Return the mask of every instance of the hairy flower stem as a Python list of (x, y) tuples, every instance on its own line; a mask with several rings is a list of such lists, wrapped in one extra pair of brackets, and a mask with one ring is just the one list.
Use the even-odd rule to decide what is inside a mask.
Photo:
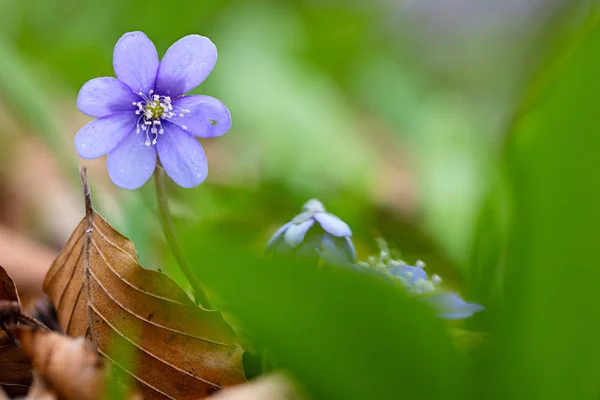
[(208, 299), (201, 286), (199, 281), (194, 274), (186, 260), (180, 247), (174, 230), (173, 223), (169, 209), (167, 192), (165, 184), (165, 172), (159, 164), (154, 174), (154, 179), (160, 215), (160, 220), (164, 235), (181, 269), (191, 286), (197, 303), (204, 308), (209, 309), (210, 307)]

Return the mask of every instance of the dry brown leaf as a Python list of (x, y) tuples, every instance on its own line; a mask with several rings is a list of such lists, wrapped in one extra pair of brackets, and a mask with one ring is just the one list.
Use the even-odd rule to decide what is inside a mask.
[(102, 398), (106, 372), (94, 346), (82, 337), (73, 339), (63, 335), (45, 330), (17, 327), (16, 334), (26, 355), (30, 357), (32, 363), (49, 390), (57, 394), (61, 400), (96, 400)]
[(46, 296), (42, 294), (42, 297), (38, 298), (30, 304), (27, 311), (29, 315), (42, 323), (51, 330), (56, 332), (63, 333), (60, 325), (58, 321), (57, 313), (52, 304), (51, 300)]
[[(32, 367), (30, 361), (5, 330), (0, 330), (0, 388), (3, 388), (10, 397), (20, 396), (26, 394), (32, 381)], [(19, 314), (20, 308), (18, 295), (14, 283), (3, 268), (0, 266), (0, 309), (0, 323), (4, 324), (8, 323), (7, 319), (12, 319)]]
[(114, 229), (92, 209), (84, 169), (82, 179), (86, 196), (86, 216), (77, 227), (66, 245), (52, 265), (45, 279), (44, 288), (57, 310), (61, 327), (70, 336), (88, 335), (95, 344), (102, 355), (112, 361), (110, 343), (119, 337), (136, 347), (137, 370), (124, 370), (139, 382), (144, 399), (194, 399), (207, 396), (220, 388), (237, 384), (245, 381), (242, 363), (242, 348), (234, 333), (218, 312), (201, 309), (190, 300), (183, 290), (164, 274), (145, 269), (139, 264), (133, 243)]

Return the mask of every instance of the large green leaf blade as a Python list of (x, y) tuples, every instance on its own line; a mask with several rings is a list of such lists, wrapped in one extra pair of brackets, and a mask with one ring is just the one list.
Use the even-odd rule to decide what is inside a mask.
[(406, 297), (399, 286), (382, 275), (366, 269), (361, 271), (348, 268), (324, 269), (289, 261), (258, 259), (229, 250), (222, 249), (216, 257), (209, 257), (205, 251), (196, 253), (195, 264), (203, 281), (221, 301), (225, 309), (238, 321), (255, 345), (267, 349), (278, 365), (290, 371), (313, 399), (343, 399), (462, 398), (464, 388), (464, 363), (447, 334), (446, 327), (424, 304)]
[(498, 319), (499, 349), (484, 382), (491, 383), (485, 390), (493, 398), (596, 399), (600, 393), (598, 381), (600, 370), (600, 292), (598, 288), (600, 281), (600, 188), (598, 181), (600, 169), (600, 80), (597, 75), (600, 65), (600, 28), (594, 15), (570, 38), (570, 45), (549, 65), (536, 83), (533, 95), (527, 98), (513, 128), (507, 148), (507, 161), (511, 200), (508, 250), (503, 276), (505, 311)]

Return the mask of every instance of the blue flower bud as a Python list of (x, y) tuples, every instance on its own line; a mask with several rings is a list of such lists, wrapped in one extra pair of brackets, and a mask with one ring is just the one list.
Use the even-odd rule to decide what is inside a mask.
[(303, 211), (276, 231), (267, 244), (266, 249), (267, 253), (290, 254), (300, 257), (323, 259), (326, 263), (334, 265), (345, 265), (354, 263), (356, 259), (356, 251), (351, 240), (352, 232), (349, 226), (337, 216), (327, 212), (321, 202), (315, 199), (311, 199), (303, 205)]

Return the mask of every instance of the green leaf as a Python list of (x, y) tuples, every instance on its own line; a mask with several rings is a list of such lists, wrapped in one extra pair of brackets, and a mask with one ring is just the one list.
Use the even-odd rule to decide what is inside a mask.
[(350, 268), (317, 268), (297, 262), (257, 258), (237, 252), (232, 245), (209, 254), (206, 250), (197, 250), (193, 261), (202, 280), (258, 347), (266, 348), (278, 366), (289, 370), (313, 399), (335, 399), (462, 398), (464, 386), (464, 363), (451, 341), (443, 322), (435, 317), (424, 304), (406, 297), (398, 285), (384, 276), (369, 270), (354, 270)]
[(503, 275), (505, 311), (499, 318), (500, 349), (490, 364), (496, 366), (484, 381), (486, 398), (510, 399), (596, 399), (599, 393), (597, 381), (600, 373), (600, 320), (598, 312), (600, 272), (597, 263), (600, 258), (600, 187), (597, 180), (600, 169), (600, 81), (597, 76), (600, 65), (600, 27), (595, 13), (574, 33), (570, 32), (564, 50), (548, 65), (544, 65), (540, 77), (532, 87), (515, 122), (507, 148), (508, 173), (511, 189), (511, 211), (507, 257)]

